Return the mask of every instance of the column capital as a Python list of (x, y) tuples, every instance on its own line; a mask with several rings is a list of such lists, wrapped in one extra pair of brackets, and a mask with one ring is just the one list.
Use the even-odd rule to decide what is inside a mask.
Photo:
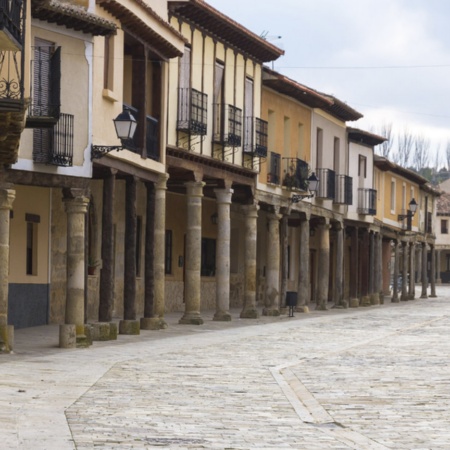
[(88, 210), (89, 201), (89, 197), (76, 197), (74, 198), (65, 198), (63, 199), (66, 213), (77, 213), (86, 214)]
[(167, 182), (169, 178), (169, 174), (165, 173), (159, 176), (157, 181), (154, 184), (155, 189), (158, 190), (166, 190), (167, 188)]
[(185, 184), (187, 191), (187, 195), (191, 197), (203, 197), (203, 188), (206, 184), (202, 181), (190, 181), (185, 183)]
[(241, 209), (244, 214), (248, 217), (255, 217), (255, 219), (258, 215), (258, 212), (260, 208), (258, 204), (256, 203), (248, 205), (241, 205)]
[(0, 188), (0, 209), (4, 209), (11, 210), (16, 195), (16, 191), (12, 189), (2, 188)]
[(223, 189), (214, 189), (214, 192), (216, 196), (216, 200), (218, 204), (231, 204), (232, 202), (232, 195), (234, 191), (234, 190), (230, 188), (227, 188)]

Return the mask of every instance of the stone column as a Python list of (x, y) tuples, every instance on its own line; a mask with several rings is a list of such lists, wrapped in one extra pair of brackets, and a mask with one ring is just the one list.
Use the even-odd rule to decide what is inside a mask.
[(436, 264), (437, 262), (437, 267), (436, 272), (437, 270), (436, 278), (437, 276), (436, 283), (440, 284), (441, 282), (442, 284), (441, 273), (441, 250), (437, 250), (437, 257)]
[(376, 287), (377, 279), (377, 275), (376, 273), (378, 260), (377, 262), (376, 250), (377, 252), (375, 232), (371, 230), (369, 237), (369, 291), (370, 301), (371, 305), (379, 305), (379, 295), (378, 291)]
[(430, 247), (431, 251), (431, 257), (430, 278), (430, 288), (431, 286), (430, 297), (433, 298), (437, 298), (435, 284), (436, 286), (436, 256), (435, 245), (431, 243)]
[(404, 241), (402, 243), (402, 284), (401, 301), (405, 301), (408, 300), (408, 242)]
[(167, 329), (167, 324), (164, 318), (165, 310), (165, 230), (166, 208), (166, 198), (167, 182), (168, 176), (165, 174), (160, 176), (158, 181), (154, 185), (150, 183), (147, 184), (147, 200), (145, 262), (145, 307), (144, 316), (140, 322), (141, 329), (152, 330)]
[(317, 298), (316, 310), (327, 310), (327, 306), (329, 285), (330, 254), (330, 244), (329, 231), (330, 227), (329, 223), (329, 219), (324, 219), (324, 223), (318, 225), (318, 266), (320, 269), (318, 275)]
[(417, 275), (416, 282), (419, 283), (421, 283), (422, 279), (422, 245), (418, 245), (417, 248), (417, 255), (416, 259), (417, 263), (417, 269), (416, 267)]
[(351, 250), (350, 273), (350, 277), (349, 281), (350, 287), (350, 307), (359, 307), (359, 231), (358, 227), (354, 227), (351, 239)]
[(415, 297), (415, 245), (412, 241), (410, 244), (409, 253), (409, 279), (408, 298), (412, 301)]
[(381, 257), (380, 238), (380, 234), (373, 232), (373, 249), (374, 253), (373, 260), (373, 267), (372, 271), (373, 275), (373, 291), (371, 295), (371, 305), (380, 305), (380, 297), (381, 285), (380, 281), (381, 265)]
[(289, 265), (288, 244), (288, 221), (289, 209), (284, 208), (283, 216), (281, 220), (280, 227), (280, 237), (281, 247), (280, 252), (281, 264), (281, 274), (280, 297), (280, 313), (282, 309), (286, 309), (286, 297), (288, 282), (289, 273), (288, 272)]
[[(85, 218), (88, 210), (89, 198), (84, 195), (84, 191), (80, 189), (63, 189), (65, 209), (67, 216), (67, 276), (66, 297), (65, 326), (61, 326), (60, 333), (60, 347), (87, 347), (89, 343), (85, 332), (84, 315), (85, 272)], [(75, 329), (75, 341), (67, 336), (73, 336), (73, 326)]]
[(300, 226), (300, 246), (299, 265), (298, 276), (297, 299), (297, 306), (296, 311), (308, 313), (309, 309), (308, 305), (310, 300), (310, 269), (309, 265), (310, 257), (310, 246), (309, 242), (310, 236), (309, 218), (301, 219)]
[(280, 296), (280, 233), (279, 226), (282, 215), (278, 213), (277, 208), (274, 213), (268, 214), (267, 256), (266, 279), (266, 290), (265, 307), (263, 310), (263, 315), (268, 316), (279, 316), (280, 314), (279, 308)]
[(13, 349), (14, 343), (14, 329), (12, 325), (8, 325), (8, 306), (9, 284), (9, 275), (10, 239), (10, 216), (15, 196), (15, 190), (9, 188), (9, 186), (3, 186), (0, 189), (0, 275), (0, 353), (8, 353)]
[(204, 323), (200, 313), (201, 299), (201, 243), (202, 221), (202, 202), (204, 182), (194, 182), (186, 182), (187, 194), (187, 219), (186, 242), (185, 279), (185, 312), (183, 316), (179, 321), (180, 324), (187, 324), (200, 325)]
[(240, 315), (241, 318), (250, 318), (254, 319), (258, 317), (258, 313), (256, 307), (256, 290), (257, 278), (256, 274), (257, 242), (257, 219), (259, 207), (257, 204), (241, 206), (245, 216), (245, 274), (244, 272), (245, 283), (244, 304), (243, 309)]
[(124, 270), (124, 319), (119, 322), (119, 334), (136, 335), (140, 334), (140, 324), (137, 319), (136, 296), (136, 277), (137, 225), (137, 179), (134, 177), (127, 177), (126, 182), (125, 205), (125, 247)]
[(216, 258), (216, 311), (213, 320), (218, 321), (231, 321), (231, 316), (229, 312), (230, 300), (230, 244), (231, 240), (230, 207), (232, 200), (233, 189), (218, 189), (214, 190), (217, 200), (218, 224)]
[(370, 278), (369, 279), (371, 265), (370, 258), (370, 242), (369, 231), (366, 229), (362, 229), (362, 239), (360, 251), (360, 258), (361, 290), (361, 306), (370, 306), (371, 304), (369, 288)]
[(398, 292), (398, 288), (399, 266), (399, 242), (396, 240), (394, 240), (394, 264), (393, 285), (393, 293), (391, 301), (395, 303), (399, 302)]
[(343, 284), (344, 262), (344, 229), (343, 225), (340, 221), (336, 228), (336, 246), (335, 277), (334, 302), (334, 307), (346, 308), (348, 307), (347, 303), (343, 299)]
[(427, 246), (426, 242), (422, 242), (422, 246), (421, 277), (422, 285), (422, 289), (420, 298), (428, 298), (427, 291), (428, 284), (427, 271)]
[(102, 266), (100, 272), (99, 316), (99, 322), (112, 322), (114, 302), (114, 275), (113, 271), (114, 263), (114, 224), (113, 226), (114, 214), (115, 180), (116, 170), (110, 170), (103, 181), (103, 198), (102, 221), (102, 239), (101, 248)]

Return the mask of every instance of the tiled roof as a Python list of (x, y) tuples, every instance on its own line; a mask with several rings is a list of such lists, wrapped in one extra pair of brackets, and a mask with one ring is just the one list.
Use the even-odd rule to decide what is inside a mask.
[(83, 7), (56, 0), (34, 0), (31, 4), (31, 9), (32, 17), (38, 19), (51, 23), (55, 23), (68, 28), (88, 34), (97, 35), (105, 35), (114, 34), (117, 28), (114, 23), (95, 14), (88, 12)]
[(168, 0), (169, 10), (173, 15), (186, 21), (203, 30), (210, 35), (227, 44), (231, 47), (238, 49), (245, 54), (250, 56), (261, 62), (269, 62), (275, 60), (285, 52), (249, 30), (240, 24), (214, 8), (203, 0), (194, 0), (174, 1)]

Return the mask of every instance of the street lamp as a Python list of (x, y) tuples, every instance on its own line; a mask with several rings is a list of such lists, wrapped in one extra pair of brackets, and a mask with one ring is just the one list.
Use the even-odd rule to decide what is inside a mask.
[[(131, 113), (129, 108), (125, 107), (123, 111), (113, 120), (117, 136), (122, 142), (127, 141), (132, 139), (136, 130), (137, 125), (137, 121)], [(124, 149), (123, 145), (118, 146), (114, 146), (92, 145), (91, 154), (91, 160), (98, 159), (102, 157), (106, 154), (114, 150), (120, 151)]]
[(413, 197), (409, 203), (409, 208), (406, 212), (406, 214), (402, 214), (398, 215), (398, 220), (400, 221), (404, 221), (402, 220), (407, 219), (407, 230), (411, 231), (412, 227), (412, 218), (415, 214), (417, 210), (418, 206), (418, 205), (414, 198)]
[(319, 179), (317, 177), (314, 172), (313, 172), (309, 178), (307, 179), (308, 183), (308, 188), (309, 194), (296, 194), (291, 197), (291, 202), (293, 203), (297, 203), (306, 198), (310, 198), (314, 197), (314, 196), (317, 191), (319, 183)]

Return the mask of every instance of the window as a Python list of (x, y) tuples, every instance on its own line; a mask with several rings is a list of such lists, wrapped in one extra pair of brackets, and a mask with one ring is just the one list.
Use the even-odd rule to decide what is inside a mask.
[(395, 210), (396, 205), (395, 201), (396, 195), (396, 184), (395, 180), (391, 180), (391, 189), (390, 208), (393, 213)]
[(323, 141), (323, 130), (319, 128), (317, 128), (316, 137), (316, 169), (318, 168), (322, 168), (322, 161)]
[(113, 92), (114, 84), (114, 36), (108, 35), (110, 36), (105, 36), (104, 40), (105, 44), (104, 53), (104, 89), (107, 89)]
[(337, 175), (338, 174), (340, 173), (339, 163), (340, 161), (340, 139), (336, 137), (334, 139), (334, 153), (333, 168)]
[(26, 214), (25, 219), (27, 224), (26, 231), (26, 274), (36, 276), (37, 274), (37, 256), (38, 234), (38, 225), (40, 222), (40, 216), (33, 214)]
[(165, 274), (172, 274), (172, 230), (166, 230), (165, 235)]
[(216, 261), (216, 239), (202, 238), (201, 253), (201, 276), (206, 277), (215, 277)]
[(364, 156), (359, 154), (358, 176), (365, 178), (367, 177), (367, 158)]
[(402, 211), (405, 212), (406, 212), (406, 187), (404, 183), (402, 186)]
[(271, 151), (270, 164), (270, 171), (268, 175), (268, 182), (271, 183), (276, 184), (280, 184), (281, 168), (281, 158), (279, 154), (272, 152)]
[(291, 155), (291, 131), (290, 118), (285, 116), (284, 119), (284, 156), (286, 157), (290, 157)]
[(448, 220), (441, 219), (441, 234), (448, 234)]

